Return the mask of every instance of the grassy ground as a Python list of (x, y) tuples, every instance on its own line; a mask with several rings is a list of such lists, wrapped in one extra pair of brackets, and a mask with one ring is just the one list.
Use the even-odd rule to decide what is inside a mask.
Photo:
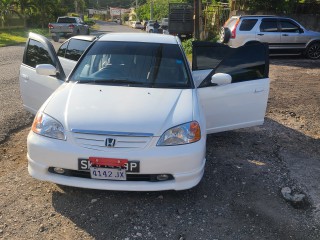
[(0, 30), (0, 47), (19, 44), (21, 43), (25, 43), (28, 36), (28, 33), (31, 32), (37, 33), (45, 36), (49, 36), (49, 34), (48, 29), (30, 28), (32, 29), (18, 29), (4, 30)]

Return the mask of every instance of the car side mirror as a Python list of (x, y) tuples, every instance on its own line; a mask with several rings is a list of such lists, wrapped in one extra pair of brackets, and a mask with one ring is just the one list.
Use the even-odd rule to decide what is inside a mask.
[(299, 33), (304, 33), (304, 30), (301, 28), (299, 28)]
[(222, 85), (226, 85), (231, 83), (232, 82), (232, 78), (229, 74), (223, 73), (218, 73), (214, 74), (211, 78), (211, 83), (214, 84), (218, 85), (218, 86)]
[(36, 66), (36, 73), (40, 75), (49, 76), (56, 76), (57, 72), (56, 67), (52, 66), (54, 65), (48, 64), (40, 64)]

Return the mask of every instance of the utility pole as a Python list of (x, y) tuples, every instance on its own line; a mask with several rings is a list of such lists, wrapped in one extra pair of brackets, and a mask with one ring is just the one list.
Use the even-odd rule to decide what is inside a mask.
[(200, 39), (200, 12), (201, 0), (194, 0), (194, 38), (198, 40)]
[(151, 0), (150, 3), (150, 20), (153, 20), (153, 0)]

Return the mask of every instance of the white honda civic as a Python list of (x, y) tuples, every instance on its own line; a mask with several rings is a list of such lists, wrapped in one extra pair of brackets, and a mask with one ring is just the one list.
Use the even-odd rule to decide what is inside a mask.
[[(67, 78), (52, 45), (45, 37), (30, 32), (20, 70), (20, 88), (24, 107), (32, 113), (36, 114), (27, 142), (28, 150), (28, 169), (31, 176), (37, 179), (48, 181), (63, 185), (86, 188), (112, 190), (142, 191), (177, 190), (188, 189), (198, 184), (203, 175), (206, 161), (206, 134), (263, 124), (269, 91), (268, 64), (267, 47), (261, 43), (234, 49), (221, 44), (205, 42), (193, 42), (193, 61), (191, 70), (178, 38), (170, 35), (135, 33), (119, 33), (107, 34), (93, 41), (83, 54), (70, 74)], [(77, 53), (76, 48), (70, 54)]]

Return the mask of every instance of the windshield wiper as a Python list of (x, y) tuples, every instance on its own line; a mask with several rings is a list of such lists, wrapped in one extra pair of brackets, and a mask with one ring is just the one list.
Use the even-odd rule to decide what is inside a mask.
[(95, 82), (93, 83), (105, 83), (120, 84), (130, 84), (128, 85), (133, 84), (131, 85), (138, 84), (142, 84), (144, 83), (140, 82), (124, 79), (98, 79), (93, 81)]

